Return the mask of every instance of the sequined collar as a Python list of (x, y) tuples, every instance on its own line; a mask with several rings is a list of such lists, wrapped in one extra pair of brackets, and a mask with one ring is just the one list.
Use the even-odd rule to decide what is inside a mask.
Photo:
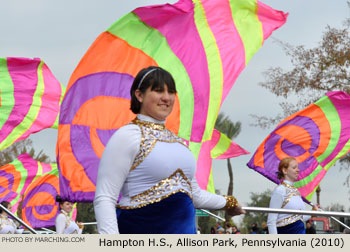
[(68, 213), (61, 209), (60, 212), (61, 213), (65, 215), (66, 217), (70, 217)]
[(132, 122), (133, 123), (137, 125), (138, 125), (150, 128), (155, 130), (159, 130), (162, 131), (166, 129), (165, 125), (163, 124), (151, 122), (146, 121), (142, 120), (140, 120), (140, 119), (136, 117)]
[(297, 188), (293, 185), (289, 184), (284, 181), (281, 183), (281, 184), (288, 188), (292, 189), (296, 189)]

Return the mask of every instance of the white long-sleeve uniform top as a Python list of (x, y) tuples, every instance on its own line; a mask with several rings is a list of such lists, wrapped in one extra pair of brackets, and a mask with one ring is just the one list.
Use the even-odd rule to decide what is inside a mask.
[(15, 234), (13, 233), (19, 234), (23, 233), (24, 230), (22, 229), (17, 229), (17, 227), (15, 223), (12, 219), (8, 218), (8, 216), (0, 214), (0, 234)]
[[(294, 183), (286, 180), (284, 180), (281, 184), (276, 187), (272, 193), (270, 204), (270, 208), (279, 208), (295, 210), (305, 210), (305, 204), (302, 199), (298, 190), (294, 185)], [(282, 227), (293, 223), (299, 220), (306, 221), (312, 216), (303, 215), (305, 216), (294, 214), (288, 214), (268, 213), (268, 219), (267, 223), (270, 234), (277, 234), (277, 227)]]
[(82, 231), (73, 219), (63, 210), (61, 210), (61, 211), (57, 216), (55, 221), (56, 233), (59, 234), (81, 234), (82, 232)]
[(182, 192), (186, 193), (191, 197), (196, 208), (219, 209), (223, 208), (226, 203), (226, 199), (222, 196), (210, 193), (200, 189), (195, 179), (196, 161), (193, 155), (182, 140), (169, 131), (161, 128), (165, 126), (163, 121), (158, 121), (150, 117), (139, 114), (137, 117), (138, 124), (129, 124), (120, 128), (111, 138), (107, 144), (99, 165), (94, 204), (95, 214), (98, 225), (98, 229), (99, 233), (119, 233), (116, 214), (116, 204), (119, 194), (123, 194), (117, 207), (128, 209), (139, 208), (159, 201), (177, 192)]

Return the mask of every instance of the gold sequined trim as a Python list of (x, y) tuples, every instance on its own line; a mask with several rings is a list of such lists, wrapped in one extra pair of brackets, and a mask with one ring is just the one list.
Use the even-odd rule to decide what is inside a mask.
[(238, 206), (238, 200), (233, 196), (227, 196), (225, 195), (223, 196), (226, 200), (226, 204), (224, 208), (223, 209), (225, 210), (232, 209)]
[(155, 130), (159, 130), (161, 131), (166, 130), (166, 128), (164, 124), (161, 124), (150, 122), (140, 120), (136, 117), (131, 123), (141, 126), (147, 127)]
[(0, 215), (0, 230), (1, 230), (6, 226), (11, 226), (15, 228), (16, 230), (17, 228), (17, 227), (15, 223), (10, 219), (6, 216)]
[(283, 208), (289, 203), (290, 199), (294, 196), (300, 196), (300, 194), (295, 193), (291, 193), (289, 194), (288, 195), (288, 196), (284, 201), (281, 207), (282, 208)]
[(294, 196), (300, 196), (300, 193), (298, 189), (294, 186), (292, 186), (283, 182), (282, 181), (282, 185), (286, 187), (287, 195), (287, 196), (284, 200), (283, 204), (282, 204), (281, 208), (283, 208), (289, 203), (290, 199)]
[(292, 185), (290, 185), (284, 182), (281, 183), (281, 184), (288, 188), (292, 189), (296, 189), (296, 187)]
[(147, 203), (142, 204), (135, 206), (122, 206), (118, 205), (117, 208), (124, 209), (134, 209), (141, 208), (154, 203), (160, 202), (160, 201), (169, 197), (177, 193), (181, 192), (187, 194), (192, 200), (192, 195), (190, 195), (190, 193), (182, 189), (178, 189), (168, 194), (154, 200)]
[(60, 211), (64, 216), (65, 214), (66, 219), (65, 224), (65, 228), (66, 230), (69, 226), (71, 222), (72, 221), (73, 221), (69, 215), (65, 212), (64, 211)]
[(276, 226), (278, 227), (282, 227), (293, 223), (299, 220), (302, 220), (303, 219), (301, 215), (295, 215), (297, 214), (293, 215), (287, 218), (281, 220), (277, 222)]
[[(117, 207), (121, 209), (131, 209), (140, 208), (160, 201), (176, 193), (180, 192), (185, 193), (192, 199), (192, 187), (190, 182), (186, 176), (181, 169), (177, 169), (174, 173), (167, 178), (161, 181), (157, 184), (149, 189), (137, 195), (130, 197), (130, 203), (133, 206), (122, 206), (118, 205)], [(185, 189), (179, 189), (171, 191), (174, 186), (181, 186)]]
[(139, 120), (137, 117), (132, 122), (132, 123), (139, 126), (141, 131), (140, 150), (136, 156), (132, 166), (130, 170), (135, 169), (150, 153), (153, 149), (157, 141), (171, 143), (177, 142), (182, 144), (188, 148), (185, 142), (180, 138), (170, 131), (166, 129), (165, 125), (161, 124), (153, 123)]

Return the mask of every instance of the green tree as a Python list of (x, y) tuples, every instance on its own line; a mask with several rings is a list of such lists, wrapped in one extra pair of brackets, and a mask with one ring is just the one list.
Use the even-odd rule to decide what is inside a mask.
[[(263, 226), (266, 225), (267, 218), (267, 214), (265, 213), (253, 212), (249, 212), (244, 215), (242, 226), (243, 224), (243, 230), (241, 230), (245, 233), (249, 233), (250, 228), (255, 222), (259, 228)], [(267, 189), (267, 190), (261, 193), (250, 193), (250, 198), (251, 202), (247, 204), (250, 207), (269, 207), (269, 204), (271, 196), (271, 190)]]
[[(209, 234), (211, 233), (211, 229), (213, 226), (214, 228), (217, 221), (212, 217), (208, 216), (199, 216), (198, 219), (198, 225), (200, 229), (201, 234)], [(217, 214), (218, 214), (218, 211), (211, 211), (212, 213)]]
[[(80, 202), (82, 203), (77, 203), (77, 216), (76, 220), (79, 222), (87, 223), (88, 222), (96, 222), (93, 205), (93, 203), (88, 203)], [(95, 234), (97, 233), (97, 225), (85, 225), (83, 231), (84, 233)]]
[[(223, 113), (221, 112), (218, 116), (215, 125), (215, 129), (216, 129), (225, 134), (228, 138), (233, 139), (238, 136), (241, 130), (241, 123), (239, 122), (235, 122), (237, 123), (232, 122), (230, 118)], [(229, 184), (228, 188), (227, 195), (233, 195), (234, 184), (233, 179), (233, 171), (230, 159), (227, 159), (227, 165), (229, 177)], [(225, 216), (226, 222), (230, 222), (230, 217), (226, 212)]]

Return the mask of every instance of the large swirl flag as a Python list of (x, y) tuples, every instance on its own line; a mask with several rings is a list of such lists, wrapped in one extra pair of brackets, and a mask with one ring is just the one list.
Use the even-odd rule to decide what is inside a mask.
[[(19, 156), (12, 162), (4, 166), (0, 167), (0, 202), (5, 200), (10, 202), (12, 206), (12, 212), (16, 213), (20, 203), (22, 208), (21, 215), (22, 219), (33, 228), (51, 227), (55, 225), (55, 219), (59, 211), (57, 202), (55, 201), (56, 195), (60, 193), (59, 186), (59, 173), (56, 163), (50, 163), (50, 164), (39, 162), (31, 158), (28, 154), (24, 153)], [(77, 208), (73, 209), (73, 219), (75, 219)]]
[(28, 187), (23, 197), (22, 208), (22, 219), (27, 223), (34, 228), (38, 228), (49, 227), (55, 226), (55, 220), (57, 215), (59, 211), (58, 203), (55, 201), (56, 197), (59, 193), (59, 180), (58, 175), (59, 173), (56, 164), (51, 164), (54, 166), (52, 171), (46, 173), (42, 175), (37, 177)]
[(58, 128), (58, 123), (59, 107), (63, 97), (64, 92), (64, 88), (53, 75), (45, 63), (39, 58), (30, 59), (26, 58), (7, 58), (0, 58), (0, 151), (14, 143), (27, 137), (31, 134), (47, 128)]
[(106, 143), (113, 132), (130, 121), (136, 116), (130, 111), (130, 96), (129, 91), (134, 78), (141, 69), (152, 65), (162, 67), (171, 73), (175, 80), (178, 92), (173, 111), (167, 120), (166, 126), (180, 137), (189, 141), (198, 143), (210, 140), (218, 112), (223, 101), (240, 73), (254, 54), (273, 31), (286, 23), (286, 14), (275, 10), (256, 0), (208, 0), (204, 1), (194, 0), (181, 0), (174, 4), (169, 4), (137, 8), (119, 20), (99, 36), (86, 53), (70, 78), (61, 108), (59, 123), (57, 150), (60, 173), (60, 189), (63, 197), (78, 201), (91, 201), (94, 196), (98, 164)]
[(57, 166), (55, 163), (54, 167), (50, 164), (46, 164), (35, 160), (31, 158), (28, 154), (25, 153), (18, 156), (15, 160), (10, 163), (0, 167), (0, 201), (9, 201), (12, 205), (13, 210), (15, 213), (21, 199), (28, 187), (34, 180), (38, 176), (40, 176), (55, 169), (57, 170)]
[(295, 185), (299, 190), (302, 196), (309, 201), (310, 201), (317, 186), (325, 175), (329, 168), (340, 158), (350, 151), (350, 95), (340, 91), (337, 91), (328, 93), (318, 101), (304, 109), (288, 117), (280, 123), (277, 127), (263, 142), (259, 147), (247, 165), (276, 183), (280, 183), (276, 176), (278, 167), (279, 161), (287, 156), (295, 157), (299, 165), (300, 173)]

